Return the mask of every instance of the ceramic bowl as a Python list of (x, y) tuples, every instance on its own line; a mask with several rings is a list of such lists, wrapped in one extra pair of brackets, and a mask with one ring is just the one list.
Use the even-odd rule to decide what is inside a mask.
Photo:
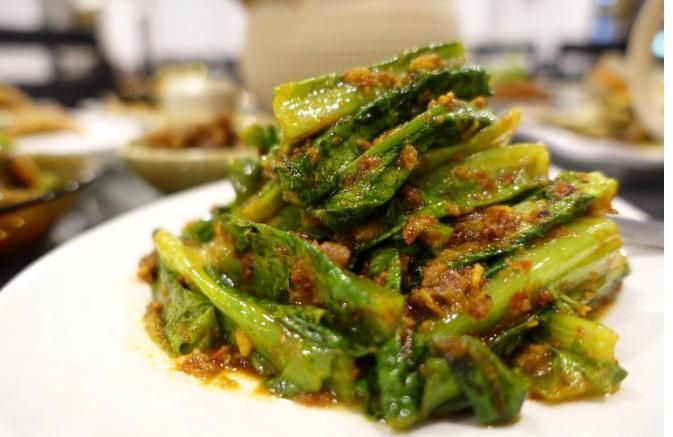
[(65, 156), (31, 155), (39, 167), (56, 172), (62, 182), (59, 188), (48, 192), (41, 196), (20, 202), (0, 207), (0, 258), (16, 253), (37, 243), (47, 232), (54, 223), (66, 213), (80, 195), (93, 184), (100, 174), (100, 166), (96, 160), (79, 156)]
[(179, 149), (169, 149), (153, 148), (138, 142), (133, 142), (121, 148), (120, 155), (132, 169), (148, 182), (161, 191), (169, 193), (178, 191), (225, 178), (229, 172), (229, 166), (232, 161), (243, 157), (254, 158), (258, 156), (257, 150), (248, 146), (237, 146), (220, 149), (203, 149), (199, 148)]

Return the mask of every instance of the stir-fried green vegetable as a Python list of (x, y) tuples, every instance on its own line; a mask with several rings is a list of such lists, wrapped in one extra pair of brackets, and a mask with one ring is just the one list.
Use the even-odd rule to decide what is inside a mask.
[(402, 287), (402, 279), (403, 273), (402, 266), (402, 262), (399, 250), (395, 248), (387, 248), (383, 247), (373, 251), (367, 262), (367, 275), (372, 279), (392, 290), (400, 291)]
[[(496, 206), (462, 216), (454, 225), (455, 234), (434, 262), (444, 262), (455, 267), (471, 263), (494, 256), (512, 252), (534, 238), (542, 236), (552, 228), (562, 223), (568, 222), (584, 213), (592, 207), (597, 210), (609, 204), (616, 191), (616, 181), (606, 177), (599, 173), (584, 173), (564, 172), (552, 182), (527, 198), (511, 206)], [(494, 235), (499, 225), (502, 228)]]
[(602, 218), (582, 218), (526, 249), (512, 256), (505, 261), (506, 267), (488, 279), (482, 291), (489, 296), (489, 309), (483, 317), (476, 318), (463, 312), (449, 314), (444, 319), (437, 322), (427, 336), (436, 337), (479, 333), (493, 327), (521, 307), (532, 306), (536, 299), (544, 299), (545, 289), (553, 287), (570, 288), (576, 284), (567, 277), (573, 275), (576, 270), (586, 269), (587, 274), (607, 257), (619, 252), (621, 242), (616, 225), (612, 221)]
[(185, 354), (197, 349), (207, 349), (212, 343), (220, 329), (216, 319), (215, 309), (212, 303), (201, 294), (187, 289), (180, 284), (175, 274), (162, 265), (159, 271), (159, 275), (156, 286), (158, 299), (164, 306), (163, 315), (165, 326), (165, 334), (172, 350), (179, 354)]
[(398, 331), (380, 348), (376, 355), (376, 380), (379, 394), (374, 398), (378, 403), (378, 412), (388, 424), (397, 428), (407, 428), (419, 420), (420, 401), (423, 389), (423, 379), (419, 369), (419, 361), (422, 357), (423, 350), (417, 344), (413, 335), (403, 335)]
[(414, 72), (450, 67), (462, 63), (464, 55), (464, 49), (460, 43), (453, 43), (410, 50), (390, 60), (365, 68), (354, 69), (343, 74), (330, 74), (298, 82), (293, 82), (280, 85), (275, 89), (273, 105), (275, 117), (282, 130), (284, 141), (294, 141), (317, 131), (356, 111), (366, 103), (412, 78)]
[[(335, 188), (340, 180), (341, 170), (363, 153), (380, 134), (401, 124), (424, 111), (431, 99), (451, 91), (456, 97), (467, 99), (488, 94), (488, 77), (483, 70), (471, 66), (426, 73), (418, 80), (402, 88), (393, 90), (381, 96), (363, 107), (354, 114), (341, 119), (322, 134), (292, 149), (292, 154), (280, 157), (281, 162), (275, 169), (283, 185), (286, 199), (296, 203), (309, 204), (315, 202)], [(430, 126), (416, 124), (416, 130), (424, 126), (427, 131)], [(436, 141), (442, 131), (438, 131), (435, 137)]]
[(527, 393), (525, 381), (505, 366), (493, 352), (481, 342), (473, 337), (466, 336), (434, 340), (433, 344), (434, 352), (444, 356), (449, 363), (449, 367), (460, 389), (477, 416), (481, 423), (488, 424), (498, 423), (512, 420), (517, 416)]
[(449, 145), (458, 141), (468, 131), (491, 123), (490, 113), (482, 111), (476, 112), (469, 107), (449, 108), (440, 105), (430, 109), (397, 128), (388, 132), (368, 150), (343, 169), (341, 188), (332, 196), (312, 212), (321, 222), (332, 228), (342, 228), (359, 221), (392, 198), (407, 178), (416, 164), (417, 156), (436, 144)]
[[(381, 221), (385, 231), (371, 236), (355, 237), (356, 243), (355, 248), (359, 251), (369, 248), (392, 237), (400, 237), (405, 227), (413, 230), (416, 224), (446, 217), (459, 215), (469, 212), (475, 208), (504, 202), (541, 185), (546, 181), (549, 159), (547, 151), (540, 145), (515, 145), (502, 149), (492, 149), (468, 156), (464, 159), (436, 168), (417, 182), (412, 181), (423, 203), (421, 207), (415, 210), (409, 208), (410, 199), (401, 196), (391, 202)], [(412, 237), (404, 237), (407, 241)]]
[(289, 300), (311, 302), (327, 308), (343, 330), (368, 343), (379, 342), (389, 336), (395, 328), (402, 310), (403, 297), (393, 290), (380, 286), (365, 278), (353, 276), (340, 268), (315, 246), (295, 235), (266, 225), (223, 217), (222, 228), (233, 240), (236, 250), (251, 258), (252, 262), (247, 279), (240, 282), (249, 286), (250, 292), (271, 300), (285, 302)]
[(396, 429), (408, 429), (430, 418), (469, 410), (485, 425), (514, 421), (526, 396), (555, 401), (614, 393), (626, 375), (614, 356), (617, 333), (587, 316), (614, 297), (629, 269), (616, 225), (606, 217), (618, 183), (600, 173), (565, 171), (551, 181), (548, 176), (549, 154), (543, 144), (510, 144), (521, 115), (516, 108), (498, 117), (485, 107), (489, 78), (480, 68), (463, 64), (463, 48), (456, 43), (411, 50), (387, 62), (278, 86), (273, 105), (282, 137), (258, 127), (246, 134), (268, 152), (260, 161), (242, 161), (232, 165), (231, 180), (237, 195), (234, 203), (211, 211), (211, 217), (187, 223), (179, 238), (161, 229), (154, 234), (156, 255), (144, 258), (141, 273), (153, 286), (154, 327), (166, 349), (189, 360), (191, 366), (240, 367), (256, 372), (273, 394), (310, 402), (340, 402), (356, 406)]
[(230, 322), (243, 331), (251, 341), (257, 351), (273, 364), (278, 371), (278, 379), (272, 383), (290, 393), (296, 391), (316, 392), (324, 388), (332, 389), (340, 399), (348, 400), (352, 398), (352, 381), (353, 361), (346, 351), (310, 340), (287, 327), (280, 318), (250, 297), (234, 289), (220, 284), (208, 275), (204, 269), (201, 260), (193, 254), (175, 237), (163, 231), (155, 233), (154, 239), (160, 258), (168, 267), (184, 277), (192, 287), (202, 293)]

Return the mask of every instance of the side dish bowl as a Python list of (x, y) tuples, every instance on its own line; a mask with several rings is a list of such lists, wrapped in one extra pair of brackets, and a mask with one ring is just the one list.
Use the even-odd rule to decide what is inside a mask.
[(163, 192), (174, 192), (189, 188), (208, 182), (212, 182), (226, 177), (229, 172), (229, 165), (233, 160), (244, 157), (257, 157), (258, 153), (255, 148), (247, 146), (238, 146), (220, 149), (203, 149), (199, 148), (181, 149), (168, 149), (152, 148), (138, 142), (128, 144), (121, 148), (120, 154), (130, 167), (148, 182)]
[(79, 195), (91, 186), (96, 180), (100, 174), (100, 167), (96, 160), (77, 156), (63, 156), (31, 155), (36, 164), (42, 168), (55, 172), (62, 181), (57, 188), (37, 197), (0, 207), (0, 258), (4, 257), (31, 246), (39, 241), (56, 221), (64, 215), (73, 204)]

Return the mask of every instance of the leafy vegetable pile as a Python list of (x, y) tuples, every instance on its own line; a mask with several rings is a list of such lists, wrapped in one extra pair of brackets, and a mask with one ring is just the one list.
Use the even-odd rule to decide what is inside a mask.
[(498, 118), (484, 106), (490, 91), (487, 74), (478, 67), (465, 65), (462, 45), (448, 44), (412, 50), (384, 63), (279, 86), (275, 91), (274, 108), (281, 135), (258, 136), (275, 144), (260, 162), (239, 162), (232, 182), (238, 195), (233, 205), (213, 210), (210, 218), (189, 223), (178, 238), (161, 229), (154, 234), (156, 252), (143, 259), (140, 274), (153, 284), (154, 298), (147, 315), (149, 331), (188, 368), (209, 375), (213, 368), (243, 368), (256, 372), (274, 395), (306, 401), (312, 397), (356, 406), (396, 428), (408, 428), (428, 418), (469, 408), (484, 425), (515, 419), (526, 396), (553, 401), (615, 392), (626, 373), (613, 357), (617, 334), (587, 316), (613, 296), (628, 271), (616, 225), (605, 217), (618, 184), (599, 173), (566, 172), (548, 180), (548, 152), (541, 144), (509, 144), (520, 117), (516, 108)]

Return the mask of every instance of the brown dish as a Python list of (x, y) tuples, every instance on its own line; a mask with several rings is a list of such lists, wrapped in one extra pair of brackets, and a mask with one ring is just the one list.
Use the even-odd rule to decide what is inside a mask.
[(218, 115), (211, 120), (182, 126), (172, 126), (157, 130), (146, 135), (140, 142), (152, 148), (173, 149), (201, 148), (208, 149), (229, 148), (242, 143), (234, 129), (231, 115), (226, 112)]
[(57, 187), (39, 195), (5, 205), (0, 206), (0, 258), (10, 255), (27, 248), (38, 242), (50, 228), (72, 205), (78, 196), (93, 184), (99, 175), (99, 168), (95, 161), (87, 158), (72, 156), (31, 156), (32, 160), (42, 169), (48, 170), (58, 176), (59, 182)]

